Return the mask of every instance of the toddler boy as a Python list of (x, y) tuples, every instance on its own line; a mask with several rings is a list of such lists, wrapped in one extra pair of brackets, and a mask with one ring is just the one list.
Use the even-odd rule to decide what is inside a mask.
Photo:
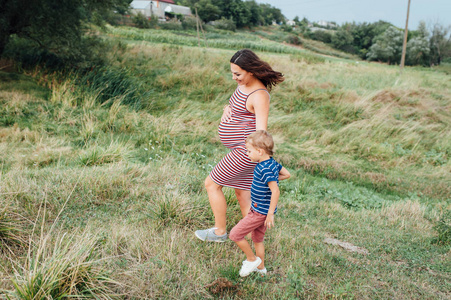
[[(277, 210), (277, 205), (280, 193), (278, 184), (279, 180), (287, 179), (291, 176), (289, 172), (272, 158), (274, 145), (272, 137), (269, 133), (263, 130), (259, 130), (249, 135), (246, 141), (247, 154), (251, 160), (258, 163), (255, 168), (253, 180), (251, 188), (251, 207), (249, 213), (234, 227), (230, 233), (229, 238), (235, 242), (246, 255), (246, 260), (244, 261), (240, 271), (240, 276), (244, 277), (255, 271), (262, 275), (266, 275), (267, 271), (264, 264), (264, 246), (263, 241), (266, 230), (274, 226), (274, 215)], [(252, 232), (252, 240), (256, 251), (255, 255), (245, 236)]]

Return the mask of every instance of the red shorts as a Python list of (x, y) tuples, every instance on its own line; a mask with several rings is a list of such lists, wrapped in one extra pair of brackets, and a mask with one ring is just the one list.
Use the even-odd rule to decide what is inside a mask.
[(261, 243), (264, 239), (264, 235), (266, 231), (265, 221), (267, 216), (254, 211), (255, 210), (251, 209), (248, 214), (241, 220), (240, 220), (238, 224), (234, 226), (229, 235), (229, 238), (233, 241), (237, 242), (243, 240), (248, 233), (252, 232), (252, 241), (255, 243)]

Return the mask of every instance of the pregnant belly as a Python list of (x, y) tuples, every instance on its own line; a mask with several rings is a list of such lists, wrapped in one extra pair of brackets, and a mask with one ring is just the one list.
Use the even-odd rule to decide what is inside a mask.
[(256, 123), (252, 122), (232, 121), (226, 122), (221, 122), (218, 130), (220, 139), (224, 146), (228, 148), (233, 148), (239, 146), (244, 146), (246, 137), (251, 133), (255, 131), (255, 124)]

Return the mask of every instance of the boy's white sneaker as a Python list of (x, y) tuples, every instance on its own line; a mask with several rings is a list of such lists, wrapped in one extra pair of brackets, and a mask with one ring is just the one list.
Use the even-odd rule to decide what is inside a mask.
[(258, 269), (258, 268), (253, 271), (255, 272), (261, 276), (265, 276), (267, 275), (267, 271), (266, 267), (262, 269)]
[(262, 260), (257, 256), (255, 261), (251, 261), (253, 262), (247, 260), (243, 261), (242, 266), (239, 273), (241, 277), (245, 277), (257, 269), (257, 267), (261, 264)]

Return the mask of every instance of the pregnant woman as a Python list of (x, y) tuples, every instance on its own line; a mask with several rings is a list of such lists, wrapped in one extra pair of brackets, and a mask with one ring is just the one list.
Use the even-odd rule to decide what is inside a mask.
[(206, 179), (205, 184), (211, 208), (215, 218), (215, 227), (203, 230), (198, 230), (194, 233), (198, 238), (204, 241), (223, 242), (227, 240), (226, 223), (226, 216), (227, 204), (222, 188), (229, 187), (234, 189), (243, 217), (247, 215), (250, 208), (251, 199), (250, 194), (254, 168), (256, 164), (249, 159), (246, 152), (245, 141), (248, 135), (258, 130), (267, 130), (269, 112), (270, 96), (268, 91), (274, 86), (284, 80), (282, 73), (273, 70), (269, 64), (263, 61), (251, 50), (245, 49), (235, 52), (230, 61), (232, 75), (238, 86), (225, 107), (218, 130), (221, 141), (224, 145), (231, 150), (214, 168)]

